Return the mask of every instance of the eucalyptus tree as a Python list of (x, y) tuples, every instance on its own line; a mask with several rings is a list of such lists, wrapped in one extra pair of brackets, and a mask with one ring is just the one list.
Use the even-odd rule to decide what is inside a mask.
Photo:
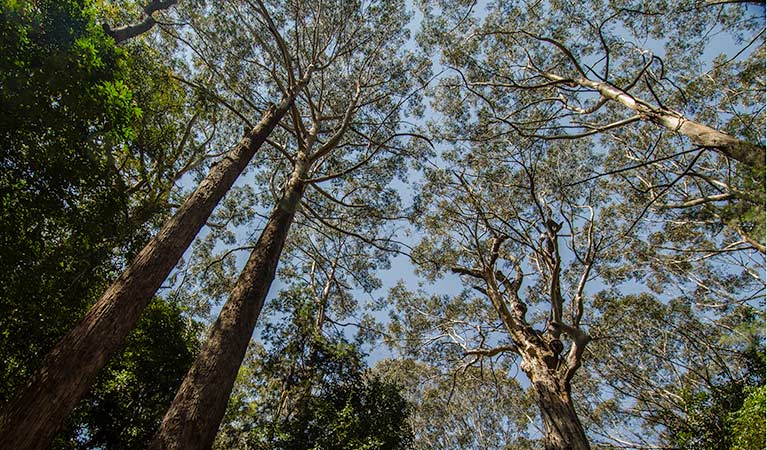
[(628, 225), (618, 221), (603, 182), (593, 181), (568, 188), (565, 183), (569, 176), (599, 162), (599, 158), (586, 148), (574, 145), (546, 146), (531, 141), (514, 143), (507, 139), (472, 146), (469, 151), (457, 149), (445, 154), (447, 169), (428, 170), (418, 203), (422, 219), (417, 222), (425, 237), (411, 254), (427, 280), (445, 276), (459, 276), (467, 289), (453, 295), (418, 295), (399, 290), (393, 292), (397, 315), (390, 328), (393, 334), (401, 336), (410, 353), (443, 365), (470, 366), (495, 357), (515, 361), (531, 383), (541, 415), (543, 445), (548, 449), (589, 448), (589, 443), (572, 399), (572, 387), (591, 337), (586, 325), (593, 315), (588, 306), (588, 285), (599, 278), (597, 268), (612, 256), (617, 241)]
[[(307, 82), (314, 66), (309, 64), (299, 72), (285, 75), (289, 82), (282, 84), (282, 97), (278, 104), (263, 108), (261, 120), (255, 125), (246, 120), (248, 127), (237, 145), (223, 156), (173, 216), (169, 219), (90, 309), (83, 320), (73, 328), (49, 351), (42, 364), (0, 417), (0, 441), (5, 447), (23, 449), (47, 445), (68, 414), (84, 394), (110, 356), (121, 344), (138, 319), (140, 314), (204, 224), (212, 211), (289, 108), (298, 92)], [(138, 162), (126, 157), (118, 161), (139, 175), (135, 188), (140, 192), (158, 175), (170, 173), (173, 183), (195, 165), (195, 158), (187, 159), (190, 165), (159, 162), (153, 167), (144, 164), (154, 164), (151, 153), (137, 139), (135, 148), (139, 154)], [(169, 153), (182, 157), (189, 142), (205, 143), (205, 131), (197, 127), (197, 114), (188, 121), (179, 141)], [(104, 95), (115, 102), (126, 94), (121, 84), (106, 84), (102, 89)], [(165, 199), (170, 190), (162, 188), (158, 197)], [(129, 100), (115, 105), (133, 106)], [(105, 34), (88, 29), (97, 36)], [(294, 70), (293, 65), (287, 65), (286, 70)]]
[[(764, 291), (763, 228), (764, 169), (763, 130), (753, 126), (763, 115), (763, 82), (758, 75), (764, 56), (761, 13), (730, 5), (705, 5), (698, 9), (686, 2), (664, 10), (661, 5), (608, 2), (587, 5), (564, 1), (524, 3), (499, 2), (478, 13), (476, 2), (426, 2), (425, 23), (420, 42), (429, 50), (440, 49), (442, 63), (454, 74), (443, 78), (435, 90), (434, 105), (443, 115), (439, 131), (452, 146), (446, 164), (474, 169), (471, 176), (455, 174), (451, 183), (482, 210), (441, 203), (465, 223), (453, 229), (451, 237), (434, 240), (436, 217), (423, 221), (429, 233), (423, 244), (433, 254), (423, 261), (435, 260), (443, 272), (450, 265), (465, 277), (481, 280), (480, 288), (492, 295), (488, 262), (502, 261), (509, 234), (501, 225), (484, 224), (481, 213), (509, 221), (518, 215), (519, 200), (485, 200), (495, 191), (474, 179), (504, 180), (504, 172), (525, 171), (524, 167), (538, 167), (539, 180), (531, 176), (531, 204), (540, 204), (538, 265), (521, 263), (519, 273), (554, 273), (562, 267), (544, 251), (555, 236), (577, 239), (577, 232), (557, 230), (561, 220), (549, 221), (547, 210), (534, 192), (549, 183), (541, 197), (600, 186), (584, 205), (608, 213), (572, 221), (578, 227), (605, 233), (585, 280), (598, 275), (593, 285), (654, 292), (667, 302), (676, 295), (694, 304), (693, 311), (701, 317), (725, 318), (721, 311), (745, 303), (757, 308)], [(495, 339), (476, 322), (477, 300), (469, 292), (456, 296), (436, 296), (420, 309), (408, 309), (403, 319), (415, 342), (432, 339), (437, 343), (429, 360), (455, 361), (476, 350), (466, 338), (468, 328), (475, 342), (494, 343), (489, 355), (527, 351), (519, 342)], [(713, 61), (710, 71), (700, 53), (710, 42), (710, 29), (738, 38), (748, 36), (743, 47)], [(508, 157), (512, 142), (548, 143), (543, 151), (523, 160)], [(575, 149), (591, 146), (595, 159), (572, 165), (572, 170), (558, 172), (557, 168), (581, 157)], [(474, 266), (452, 262), (485, 241)], [(594, 322), (603, 313), (587, 295), (581, 307)], [(500, 172), (480, 173), (470, 164), (501, 167)], [(731, 144), (708, 143), (694, 129), (705, 129), (706, 135)], [(590, 266), (577, 252), (562, 259)], [(620, 401), (604, 401), (599, 407), (621, 409)], [(450, 185), (451, 178), (444, 175), (429, 182)], [(603, 442), (598, 430), (589, 428), (589, 438)], [(409, 295), (398, 295), (405, 305), (416, 303)], [(516, 250), (511, 254), (518, 259), (533, 250)], [(577, 367), (581, 364), (561, 364), (551, 357), (557, 368)], [(658, 394), (650, 380), (640, 388)], [(587, 336), (603, 339), (588, 328), (579, 330)], [(507, 290), (514, 293), (520, 285), (508, 280)], [(538, 288), (557, 296), (552, 284)], [(583, 319), (576, 306), (572, 325)], [(492, 311), (503, 318), (503, 302)], [(670, 118), (677, 118), (676, 127), (668, 128)], [(577, 332), (569, 349), (577, 349)], [(555, 301), (549, 319), (557, 317)], [(716, 129), (704, 124), (725, 123)], [(540, 332), (550, 336), (549, 324)], [(511, 319), (518, 312), (507, 307)], [(505, 183), (510, 190), (521, 184)], [(528, 308), (519, 308), (523, 319)]]
[(150, 448), (204, 448), (212, 444), (240, 365), (276, 270), (288, 232), (298, 211), (332, 228), (344, 228), (334, 217), (325, 216), (325, 211), (315, 209), (313, 198), (321, 198), (347, 208), (358, 208), (368, 201), (364, 195), (385, 199), (392, 194), (384, 187), (394, 176), (404, 173), (407, 150), (401, 145), (404, 135), (402, 109), (417, 97), (412, 87), (414, 78), (426, 74), (422, 64), (403, 48), (408, 34), (404, 4), (398, 1), (344, 2), (311, 5), (299, 2), (265, 4), (265, 2), (224, 2), (209, 6), (211, 20), (196, 26), (198, 35), (213, 39), (233, 39), (232, 44), (221, 47), (249, 51), (251, 45), (241, 46), (242, 41), (261, 45), (264, 31), (280, 37), (272, 50), (276, 57), (265, 60), (242, 58), (236, 72), (230, 71), (226, 82), (243, 105), (247, 105), (247, 94), (262, 81), (274, 90), (284, 89), (286, 79), (274, 74), (313, 63), (318, 71), (300, 92), (291, 109), (289, 122), (283, 124), (279, 136), (269, 140), (279, 156), (265, 164), (264, 178), (268, 179), (274, 205), (255, 245), (199, 356), (187, 375)]
[[(764, 10), (745, 5), (702, 2), (649, 2), (613, 1), (587, 5), (568, 1), (522, 3), (498, 2), (479, 14), (438, 2), (427, 2), (425, 31), (421, 41), (430, 49), (441, 48), (443, 63), (460, 74), (451, 83), (464, 87), (465, 94), (474, 97), (487, 109), (488, 119), (500, 133), (511, 133), (555, 141), (574, 139), (594, 141), (612, 155), (606, 170), (627, 178), (627, 195), (643, 196), (649, 211), (671, 216), (705, 219), (706, 226), (725, 226), (729, 229), (722, 246), (752, 247), (764, 253), (762, 207), (764, 195), (764, 131), (758, 124), (764, 121), (764, 83), (761, 69), (764, 65)], [(720, 42), (723, 54), (710, 57)]]

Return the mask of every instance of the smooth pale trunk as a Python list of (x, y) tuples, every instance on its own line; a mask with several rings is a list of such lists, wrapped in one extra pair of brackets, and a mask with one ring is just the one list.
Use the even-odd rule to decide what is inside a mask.
[(655, 107), (644, 101), (608, 83), (594, 81), (583, 77), (567, 78), (552, 73), (542, 73), (547, 78), (554, 81), (567, 81), (597, 91), (604, 97), (622, 104), (637, 113), (643, 118), (687, 137), (696, 144), (701, 146), (715, 149), (726, 156), (761, 171), (765, 170), (766, 158), (765, 147), (747, 142), (705, 125), (688, 119), (681, 113), (663, 108)]
[(212, 445), (224, 414), (232, 388), (269, 289), (274, 278), (280, 255), (305, 187), (302, 180), (304, 172), (299, 161), (286, 187), (284, 196), (272, 213), (235, 286), (212, 329), (205, 345), (187, 374), (151, 445), (149, 450), (184, 450), (209, 449)]
[(292, 104), (294, 96), (290, 96), (266, 112), (259, 123), (230, 151), (216, 164), (194, 192), (94, 305), (79, 324), (61, 339), (44, 360), (42, 367), (0, 416), (0, 449), (31, 450), (48, 448), (63, 422), (78, 402), (87, 392), (98, 373), (113, 352), (118, 349), (146, 306), (205, 223), (214, 209)]
[(612, 99), (635, 111), (649, 120), (670, 130), (685, 136), (697, 145), (716, 149), (721, 153), (744, 164), (761, 170), (765, 169), (765, 148), (744, 141), (700, 123), (689, 120), (680, 113), (662, 108), (654, 108), (647, 103), (632, 96), (611, 85), (596, 82), (578, 77), (574, 82), (596, 90), (605, 97)]

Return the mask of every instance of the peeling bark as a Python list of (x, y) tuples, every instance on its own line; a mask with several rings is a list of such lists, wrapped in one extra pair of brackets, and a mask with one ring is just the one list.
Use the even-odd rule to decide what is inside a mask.
[(106, 291), (76, 327), (63, 337), (45, 358), (41, 368), (0, 416), (0, 449), (29, 450), (47, 448), (66, 417), (84, 395), (110, 356), (122, 343), (157, 290), (206, 222), (213, 210), (293, 103), (296, 94), (308, 81), (310, 70), (297, 88), (277, 106), (269, 109), (258, 124), (241, 140), (239, 144), (220, 160), (177, 212), (142, 250), (128, 267)]

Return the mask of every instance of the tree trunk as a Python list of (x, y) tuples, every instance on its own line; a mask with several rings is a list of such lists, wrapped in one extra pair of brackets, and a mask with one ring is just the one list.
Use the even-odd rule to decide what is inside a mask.
[[(213, 210), (293, 103), (296, 94), (284, 98), (279, 106), (270, 108), (257, 125), (226, 156), (221, 159), (177, 212), (142, 250), (128, 267), (106, 291), (77, 326), (64, 336), (44, 359), (42, 367), (0, 416), (0, 449), (29, 450), (47, 448), (64, 420), (78, 402), (86, 393), (97, 374), (134, 326), (141, 313), (207, 220)], [(308, 74), (301, 83), (308, 81)]]
[(643, 100), (635, 97), (619, 88), (607, 83), (594, 81), (583, 77), (569, 78), (545, 72), (541, 74), (552, 81), (570, 82), (596, 91), (605, 98), (615, 101), (636, 112), (643, 118), (689, 138), (693, 142), (700, 146), (714, 149), (728, 157), (760, 171), (764, 171), (766, 162), (765, 147), (744, 141), (703, 124), (688, 119), (681, 113), (661, 107), (655, 107)]
[(299, 157), (282, 199), (273, 211), (230, 296), (212, 329), (208, 340), (187, 374), (150, 446), (149, 450), (182, 450), (209, 449), (212, 445), (224, 414), (231, 391), (268, 291), (275, 275), (281, 252), (305, 187), (304, 178), (306, 161)]
[(569, 385), (563, 385), (555, 374), (546, 370), (533, 373), (530, 377), (538, 395), (538, 401), (545, 429), (544, 444), (546, 450), (589, 450), (590, 446), (573, 404)]
[(720, 131), (699, 123), (689, 120), (680, 113), (663, 108), (652, 107), (650, 104), (606, 83), (600, 83), (580, 78), (575, 80), (578, 84), (593, 88), (605, 97), (614, 100), (635, 111), (647, 119), (670, 130), (686, 136), (694, 143), (703, 147), (713, 148), (729, 158), (739, 161), (748, 166), (761, 170), (765, 169), (765, 148), (761, 146), (746, 142)]

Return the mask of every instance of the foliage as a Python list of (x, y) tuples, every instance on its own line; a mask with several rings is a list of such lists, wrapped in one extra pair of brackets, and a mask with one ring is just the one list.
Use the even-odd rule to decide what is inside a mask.
[(217, 449), (244, 446), (267, 449), (396, 449), (407, 448), (413, 436), (407, 422), (410, 407), (401, 394), (398, 385), (367, 373), (357, 343), (347, 341), (340, 331), (319, 332), (316, 326), (318, 309), (307, 289), (295, 289), (281, 292), (270, 307), (280, 320), (268, 323), (264, 328), (262, 335), (265, 346), (253, 346), (241, 371), (217, 443)]
[[(277, 441), (274, 446), (267, 446), (262, 448), (293, 449), (297, 448), (320, 449), (370, 450), (377, 449), (388, 450), (408, 448), (412, 433), (407, 424), (408, 404), (402, 397), (396, 384), (384, 382), (376, 378), (359, 377), (344, 384), (333, 386), (330, 390), (311, 400), (307, 413), (311, 419), (306, 423), (292, 423), (288, 429), (276, 431)], [(295, 434), (296, 429), (304, 431)]]
[(765, 404), (767, 400), (765, 397), (765, 386), (760, 386), (748, 390), (742, 406), (739, 410), (730, 413), (729, 419), (729, 423), (731, 430), (732, 445), (731, 450), (758, 450), (764, 448), (765, 426)]
[(123, 79), (126, 74), (124, 52), (118, 50), (92, 21), (93, 12), (82, 2), (6, 2), (2, 11), (1, 101), (0, 194), (1, 201), (0, 304), (2, 311), (3, 385), (0, 391), (0, 401), (5, 400), (15, 385), (29, 374), (29, 360), (37, 360), (73, 322), (84, 313), (88, 299), (104, 288), (104, 280), (110, 276), (114, 247), (132, 233), (124, 217), (128, 195), (111, 161), (113, 149), (136, 134), (131, 124), (140, 114)]
[(164, 413), (173, 398), (182, 378), (196, 355), (199, 345), (197, 335), (200, 331), (197, 325), (190, 325), (177, 306), (156, 298), (146, 309), (136, 327), (127, 338), (122, 350), (110, 362), (70, 418), (65, 431), (60, 434), (53, 448), (62, 450), (94, 448), (105, 449), (141, 449), (146, 448)]
[[(168, 199), (175, 183), (201, 152), (181, 139), (187, 113), (187, 93), (171, 80), (156, 53), (141, 44), (118, 49), (96, 21), (98, 10), (91, 1), (3, 1), (0, 22), (0, 362), (0, 404), (4, 404), (24, 380), (31, 375), (51, 346), (83, 316), (124, 264), (144, 244), (155, 221), (168, 213)], [(196, 346), (195, 328), (188, 324), (178, 308), (156, 299), (127, 343), (123, 353), (114, 357), (87, 399), (82, 402), (57, 441), (58, 448), (143, 448), (194, 354)]]
[(683, 400), (684, 416), (678, 418), (669, 425), (669, 433), (671, 441), (680, 448), (689, 449), (763, 449), (765, 424), (764, 395), (765, 372), (764, 353), (758, 344), (754, 343), (742, 354), (747, 360), (747, 371), (741, 378), (712, 386), (709, 390), (692, 391), (688, 388), (683, 388), (680, 393)]

